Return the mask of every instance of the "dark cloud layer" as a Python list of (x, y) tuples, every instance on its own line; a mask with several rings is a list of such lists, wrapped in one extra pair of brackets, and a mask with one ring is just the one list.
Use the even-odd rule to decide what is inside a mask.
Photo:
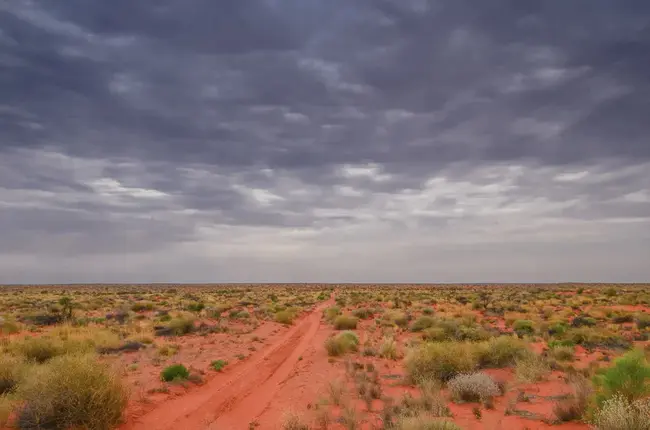
[[(645, 263), (650, 255), (650, 126), (650, 3), (642, 0), (529, 1), (525, 0), (290, 0), (176, 1), (17, 0), (0, 4), (0, 257), (0, 281), (230, 280), (525, 281), (565, 279), (646, 280), (650, 274)], [(581, 253), (573, 269), (555, 257), (568, 249)], [(510, 262), (527, 258), (516, 271)]]

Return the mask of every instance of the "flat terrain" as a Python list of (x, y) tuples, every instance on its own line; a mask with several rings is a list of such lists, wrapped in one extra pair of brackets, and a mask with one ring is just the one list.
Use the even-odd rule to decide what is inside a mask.
[[(176, 285), (4, 286), (0, 294), (3, 362), (31, 366), (29, 375), (59, 356), (89, 354), (116, 375), (127, 393), (120, 419), (106, 428), (137, 429), (431, 429), (588, 429), (602, 407), (601, 397), (607, 394), (594, 376), (616, 364), (616, 357), (633, 353), (648, 355), (650, 334), (650, 285), (559, 284), (555, 285), (395, 285), (271, 284), (265, 285)], [(29, 376), (15, 376), (10, 388), (3, 388), (3, 368), (0, 364), (1, 417), (6, 426), (26, 427), (23, 411), (30, 398), (21, 395), (21, 384), (29, 385)], [(187, 370), (162, 377), (163, 373), (176, 364)], [(439, 427), (426, 426), (424, 422), (435, 422)]]

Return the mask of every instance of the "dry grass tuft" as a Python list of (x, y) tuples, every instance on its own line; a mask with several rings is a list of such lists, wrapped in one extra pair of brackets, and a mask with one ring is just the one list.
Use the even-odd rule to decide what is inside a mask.
[(108, 430), (114, 427), (120, 422), (127, 400), (127, 392), (117, 374), (106, 366), (97, 362), (94, 355), (71, 354), (54, 358), (47, 363), (35, 369), (18, 388), (17, 395), (24, 403), (18, 414), (18, 428), (51, 428), (55, 429), (82, 428)]

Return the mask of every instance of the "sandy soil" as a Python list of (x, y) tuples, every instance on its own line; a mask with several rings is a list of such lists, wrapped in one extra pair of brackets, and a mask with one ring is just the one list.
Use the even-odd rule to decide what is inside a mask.
[[(333, 299), (322, 304), (292, 327), (279, 339), (246, 361), (230, 367), (224, 372), (215, 376), (205, 384), (180, 396), (161, 403), (149, 412), (137, 417), (131, 416), (121, 428), (125, 430), (148, 429), (231, 429), (248, 428), (250, 423), (261, 422), (258, 417), (263, 414), (271, 416), (277, 415), (280, 405), (274, 397), (291, 376), (306, 366), (299, 364), (305, 359), (303, 355), (307, 352), (313, 356), (318, 349), (322, 349), (322, 343), (314, 344), (313, 341), (319, 331), (322, 310), (333, 303)], [(263, 429), (275, 427), (259, 426)], [(275, 405), (269, 406), (273, 399)]]

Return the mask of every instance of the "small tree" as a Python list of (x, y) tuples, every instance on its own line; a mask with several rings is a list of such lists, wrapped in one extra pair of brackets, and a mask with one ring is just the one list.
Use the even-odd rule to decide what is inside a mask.
[(72, 298), (68, 297), (69, 296), (65, 296), (61, 298), (60, 298), (58, 303), (62, 308), (61, 312), (64, 319), (68, 321), (72, 319), (73, 315), (73, 308), (74, 304)]
[(616, 359), (613, 366), (606, 369), (594, 376), (594, 384), (596, 388), (596, 401), (599, 407), (607, 400), (618, 394), (622, 396), (630, 402), (644, 397), (650, 394), (650, 365), (648, 365), (643, 352), (639, 350), (633, 350)]

